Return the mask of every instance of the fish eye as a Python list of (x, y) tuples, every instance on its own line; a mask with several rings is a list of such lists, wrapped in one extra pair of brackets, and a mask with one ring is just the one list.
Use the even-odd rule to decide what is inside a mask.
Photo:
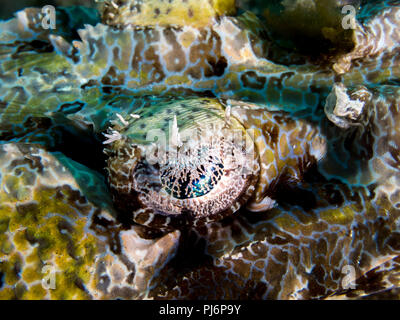
[(182, 167), (177, 167), (172, 164), (170, 164), (163, 169), (161, 173), (161, 182), (165, 190), (172, 196), (178, 199), (184, 199), (200, 197), (210, 192), (218, 183), (221, 179), (224, 173), (224, 167), (221, 160), (216, 157), (210, 156), (198, 163), (190, 163)]
[(157, 146), (152, 151), (155, 156), (151, 162), (146, 156), (149, 147), (136, 147), (127, 139), (118, 148), (118, 152), (109, 159), (108, 165), (110, 186), (114, 195), (114, 200), (118, 209), (133, 217), (133, 221), (139, 224), (161, 229), (177, 228), (189, 225), (193, 226), (219, 220), (236, 212), (253, 194), (258, 177), (258, 159), (255, 154), (246, 149), (246, 143), (229, 138), (229, 130), (218, 129), (210, 130), (207, 135), (190, 135), (189, 139), (185, 140), (179, 148), (165, 150), (162, 146)]

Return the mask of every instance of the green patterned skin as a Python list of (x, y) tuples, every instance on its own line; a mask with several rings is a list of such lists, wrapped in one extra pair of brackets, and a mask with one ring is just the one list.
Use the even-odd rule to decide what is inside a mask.
[[(298, 52), (288, 55), (297, 64), (285, 63), (275, 57), (286, 51), (270, 38), (264, 24), (252, 13), (237, 15), (220, 1), (201, 16), (198, 24), (176, 24), (178, 14), (189, 13), (188, 4), (175, 3), (180, 11), (172, 12), (162, 1), (150, 0), (143, 5), (160, 12), (159, 24), (133, 25), (141, 1), (128, 0), (119, 6), (105, 0), (100, 24), (93, 12), (77, 8), (76, 15), (93, 24), (70, 34), (67, 27), (51, 31), (40, 28), (41, 14), (39, 9), (29, 8), (18, 13), (16, 18), (0, 24), (0, 297), (12, 299), (238, 299), (380, 298), (398, 296), (399, 216), (399, 109), (400, 104), (398, 51), (400, 6), (397, 1), (383, 1), (373, 10), (367, 6), (361, 7), (355, 29), (351, 33), (352, 48), (317, 61), (305, 59)], [(79, 152), (84, 140), (105, 149), (104, 156)], [(68, 9), (61, 9), (62, 25), (81, 29), (81, 19), (71, 20)], [(183, 152), (189, 146), (200, 152), (205, 178), (199, 179), (197, 159)], [(153, 143), (162, 131), (178, 152)], [(355, 271), (355, 288), (348, 288), (344, 282), (348, 266)], [(55, 289), (42, 284), (51, 270), (55, 271)], [(171, 156), (167, 162), (158, 157), (152, 162), (145, 156), (165, 152)], [(201, 139), (189, 134), (191, 129), (203, 131)], [(77, 149), (66, 156), (67, 142)], [(239, 132), (243, 139), (230, 141), (230, 137)], [(232, 147), (233, 158), (222, 146)], [(106, 160), (106, 172), (97, 171)], [(202, 14), (193, 8), (192, 15)]]

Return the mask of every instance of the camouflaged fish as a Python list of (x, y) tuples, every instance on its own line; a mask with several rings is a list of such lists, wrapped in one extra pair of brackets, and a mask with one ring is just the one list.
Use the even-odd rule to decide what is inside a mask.
[[(344, 34), (352, 40), (351, 49), (317, 61), (298, 62), (299, 53), (288, 54), (286, 64), (277, 57), (285, 51), (271, 38), (262, 22), (252, 13), (237, 14), (233, 1), (127, 1), (105, 1), (101, 10), (101, 22), (95, 25), (97, 14), (87, 9), (61, 9), (57, 14), (63, 26), (53, 31), (41, 28), (42, 11), (31, 8), (18, 12), (16, 18), (0, 23), (0, 130), (2, 143), (0, 150), (0, 253), (0, 297), (30, 299), (111, 299), (201, 299), (298, 299), (348, 297), (398, 297), (399, 249), (399, 90), (399, 4), (395, 1), (383, 1), (373, 10), (366, 4), (360, 8), (355, 28)], [(350, 285), (344, 280), (349, 266), (355, 275)], [(106, 179), (96, 169), (106, 159)], [(294, 10), (301, 16), (308, 7), (299, 5)], [(104, 149), (104, 158), (91, 150)], [(329, 29), (328, 38), (338, 29)]]

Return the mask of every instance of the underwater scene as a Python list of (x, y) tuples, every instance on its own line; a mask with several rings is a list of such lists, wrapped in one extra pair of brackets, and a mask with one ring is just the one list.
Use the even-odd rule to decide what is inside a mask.
[(2, 1), (0, 12), (0, 299), (51, 300), (99, 299), (210, 300), (400, 299), (400, 0), (81, 0)]

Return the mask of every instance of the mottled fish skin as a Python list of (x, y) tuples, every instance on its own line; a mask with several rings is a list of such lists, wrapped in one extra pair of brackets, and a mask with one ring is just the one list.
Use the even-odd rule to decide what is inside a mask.
[[(361, 155), (360, 168), (370, 168), (370, 172), (361, 170), (354, 171), (355, 181), (341, 180), (349, 178), (348, 172), (344, 172), (336, 178), (326, 178), (320, 166), (297, 187), (283, 188), (278, 199), (279, 206), (263, 213), (252, 214), (243, 211), (228, 222), (215, 222), (187, 233), (185, 243), (177, 257), (177, 263), (172, 266), (170, 271), (176, 281), (170, 286), (163, 286), (167, 298), (250, 299), (256, 298), (271, 299), (299, 299), (324, 298), (336, 296), (341, 298), (368, 295), (399, 287), (398, 273), (400, 200), (399, 185), (398, 129), (400, 92), (398, 87), (387, 86), (371, 89), (371, 99), (366, 103), (363, 118), (364, 125), (344, 130), (331, 126), (331, 133), (327, 132), (327, 139), (339, 148), (340, 142), (350, 158), (345, 161), (350, 164)], [(347, 289), (345, 281), (347, 266), (354, 267), (356, 289)], [(204, 251), (206, 256), (188, 271), (184, 264)], [(367, 279), (376, 272), (382, 274), (368, 284)], [(339, 133), (343, 136), (341, 142), (329, 139)], [(328, 163), (333, 157), (328, 154), (325, 159)], [(367, 149), (374, 149), (368, 154)], [(210, 291), (210, 286), (216, 290)]]
[[(253, 211), (265, 211), (274, 201), (275, 189), (281, 184), (295, 184), (301, 181), (306, 171), (326, 154), (326, 141), (319, 129), (305, 120), (291, 118), (289, 114), (278, 111), (268, 111), (259, 106), (231, 100), (224, 105), (216, 99), (198, 98), (153, 105), (135, 112), (140, 118), (131, 120), (129, 116), (123, 120), (124, 124), (117, 124), (112, 131), (118, 133), (119, 137), (106, 148), (109, 182), (117, 207), (140, 224), (159, 228), (171, 226), (180, 228), (220, 219), (235, 212), (249, 199), (248, 206)], [(217, 156), (224, 168), (222, 176), (227, 180), (218, 184), (227, 184), (221, 196), (214, 189), (209, 193), (210, 199), (184, 199), (175, 203), (175, 199), (165, 194), (166, 187), (157, 183), (174, 155), (170, 149), (171, 127), (174, 116), (183, 142), (179, 149), (190, 149), (193, 155), (197, 155), (196, 144), (201, 144), (204, 151), (201, 158)], [(245, 148), (245, 166), (239, 162), (237, 166), (243, 169), (237, 176), (232, 173), (234, 169), (229, 170), (229, 149), (209, 148), (210, 144), (208, 137), (212, 137), (214, 142), (218, 147), (231, 140), (230, 148)], [(207, 160), (197, 165), (192, 163), (192, 156), (180, 151), (177, 155), (183, 164), (176, 165), (179, 172), (195, 171), (203, 165), (207, 166)], [(241, 188), (242, 179), (246, 186), (246, 192), (240, 190), (232, 199), (229, 195), (237, 193), (230, 187)], [(231, 116), (227, 124), (226, 109), (230, 108)], [(152, 181), (150, 186), (143, 189), (146, 180)], [(152, 153), (157, 155), (150, 163)], [(205, 212), (200, 209), (202, 205), (206, 206)], [(161, 198), (156, 200), (154, 192)], [(167, 150), (162, 150), (165, 143)], [(165, 164), (163, 153), (167, 159)], [(239, 152), (235, 157), (241, 157)], [(200, 138), (195, 137), (200, 133)]]
[(357, 13), (357, 23), (355, 23), (354, 36), (354, 48), (348, 53), (338, 56), (332, 67), (338, 74), (343, 74), (354, 69), (359, 69), (359, 61), (369, 67), (370, 73), (365, 75), (365, 80), (364, 84), (368, 84), (368, 82), (380, 82), (379, 78), (389, 75), (394, 80), (399, 78), (399, 72), (395, 66), (399, 64), (399, 53), (398, 45), (400, 38), (400, 32), (398, 27), (399, 21), (399, 15), (398, 11), (399, 1), (385, 0), (377, 4), (365, 2), (362, 7)]
[[(381, 56), (353, 68), (352, 71), (340, 77), (331, 69), (313, 65), (287, 66), (277, 64), (264, 58), (268, 55), (269, 46), (262, 37), (263, 32), (261, 23), (251, 21), (258, 19), (249, 13), (237, 18), (224, 16), (218, 22), (200, 29), (190, 26), (170, 27), (135, 27), (128, 25), (121, 31), (102, 24), (79, 31), (83, 42), (76, 42), (78, 62), (73, 65), (74, 72), (82, 81), (96, 83), (111, 90), (115, 87), (127, 88), (135, 95), (157, 94), (162, 95), (178, 92), (208, 92), (219, 97), (251, 101), (286, 109), (316, 108), (335, 81), (341, 80), (346, 84), (358, 84), (379, 83), (399, 77), (399, 70), (396, 62), (397, 52), (380, 49)], [(397, 14), (399, 7), (391, 7), (385, 14), (384, 34), (395, 43), (398, 35), (394, 25), (398, 25)], [(382, 43), (381, 34), (374, 34), (375, 29), (367, 25), (363, 36), (368, 39), (368, 44)], [(375, 25), (384, 18), (378, 15), (370, 24)], [(384, 71), (380, 67), (383, 62), (385, 66)]]
[(160, 1), (156, 0), (149, 0), (145, 1), (137, 0), (122, 0), (117, 3), (105, 0), (107, 1), (98, 1), (102, 4), (99, 8), (102, 13), (102, 19), (103, 23), (120, 28), (126, 27), (127, 25), (144, 26), (153, 25), (168, 26), (175, 25), (179, 26), (186, 25), (192, 25), (196, 27), (206, 26), (219, 18), (219, 16), (228, 15), (235, 15), (237, 11), (235, 4), (235, 0), (219, 0), (207, 1), (187, 0), (183, 1), (179, 0)]
[[(184, 234), (180, 250), (168, 269), (169, 282), (160, 285), (163, 298), (196, 299), (200, 298), (217, 299), (257, 298), (270, 299), (298, 299), (348, 297), (367, 295), (399, 286), (396, 265), (399, 253), (399, 171), (398, 142), (399, 136), (398, 121), (400, 93), (397, 86), (383, 86), (369, 89), (365, 87), (345, 89), (351, 101), (359, 100), (364, 102), (364, 107), (349, 129), (337, 127), (323, 116), (313, 129), (326, 138), (328, 145), (327, 152), (317, 167), (297, 185), (277, 183), (276, 198), (279, 206), (262, 213), (253, 214), (242, 210), (236, 215), (221, 222), (210, 223), (205, 226), (193, 228)], [(242, 108), (233, 109), (232, 115), (239, 118), (246, 114), (248, 128), (253, 121), (255, 129), (265, 128), (256, 149), (269, 151), (272, 139), (276, 139), (278, 162), (261, 160), (272, 168), (282, 160), (287, 144), (288, 126), (294, 129), (293, 139), (302, 131), (298, 121), (296, 126), (277, 112), (258, 112), (259, 108), (241, 103)], [(378, 288), (370, 288), (365, 282), (373, 271), (393, 265), (393, 270), (374, 283)], [(354, 267), (358, 291), (344, 288), (346, 266)], [(193, 259), (197, 262), (194, 267), (190, 264)]]
[[(110, 208), (74, 181), (72, 166), (64, 166), (43, 151), (12, 144), (1, 145), (0, 159), (7, 164), (2, 165), (0, 196), (4, 198), (0, 212), (2, 220), (1, 272), (5, 275), (0, 287), (2, 296), (10, 298), (169, 298), (187, 299), (212, 298), (262, 298), (299, 299), (362, 295), (398, 288), (399, 224), (399, 131), (398, 107), (400, 102), (400, 92), (397, 86), (372, 86), (398, 77), (397, 50), (382, 51), (376, 58), (367, 57), (365, 63), (353, 62), (350, 72), (339, 77), (332, 71), (313, 66), (287, 67), (273, 64), (259, 57), (238, 55), (227, 60), (222, 75), (205, 76), (211, 65), (200, 59), (196, 68), (202, 75), (199, 80), (192, 76), (187, 86), (184, 80), (160, 85), (151, 83), (151, 65), (140, 61), (141, 74), (130, 78), (134, 67), (123, 63), (122, 58), (100, 47), (120, 41), (132, 50), (133, 35), (138, 35), (138, 43), (171, 46), (171, 42), (144, 42), (151, 30), (172, 35), (172, 39), (185, 30), (197, 34), (198, 29), (165, 27), (112, 30), (101, 24), (81, 32), (82, 41), (75, 44), (78, 51), (59, 38), (51, 38), (56, 52), (41, 53), (39, 61), (33, 61), (35, 55), (18, 53), (18, 64), (10, 60), (10, 47), (1, 45), (6, 60), (0, 65), (2, 86), (0, 92), (5, 109), (1, 124), (18, 125), (35, 109), (39, 118), (45, 116), (58, 121), (57, 112), (76, 107), (78, 111), (66, 116), (74, 125), (93, 126), (95, 132), (104, 130), (109, 119), (118, 120), (114, 113), (121, 112), (127, 118), (132, 110), (140, 114), (152, 111), (148, 103), (136, 102), (129, 94), (163, 94), (188, 90), (192, 93), (208, 91), (221, 97), (249, 99), (285, 109), (288, 113), (263, 109), (259, 106), (233, 100), (232, 120), (243, 124), (243, 128), (258, 131), (260, 139), (253, 141), (262, 159), (259, 167), (270, 165), (265, 176), (260, 176), (257, 200), (262, 199), (273, 180), (287, 163), (291, 176), (300, 178), (277, 184), (273, 194), (278, 206), (265, 212), (251, 213), (242, 208), (237, 214), (221, 221), (161, 234), (136, 225), (127, 231), (111, 213), (102, 212), (107, 218), (94, 219), (102, 208)], [(54, 296), (42, 290), (38, 282), (40, 261), (51, 261), (58, 247), (64, 256), (55, 264), (64, 272), (70, 286), (68, 291), (55, 292)], [(316, 108), (323, 105), (336, 80), (342, 80), (349, 101), (361, 99), (364, 108), (354, 110), (349, 114), (341, 112), (340, 104), (326, 107), (327, 118)], [(186, 65), (179, 72), (171, 59), (155, 54), (161, 61), (166, 82), (178, 74), (182, 75), (194, 65)], [(212, 62), (229, 55), (215, 51), (221, 34), (211, 26), (203, 32), (204, 41), (211, 38)], [(355, 267), (358, 291), (343, 288), (344, 266)], [(48, 214), (50, 198), (61, 214), (52, 220), (53, 224), (41, 223), (38, 227), (31, 215), (40, 221)], [(29, 67), (21, 71), (28, 75), (18, 80), (18, 67), (24, 59), (44, 68)], [(375, 283), (378, 288), (370, 288), (364, 281), (375, 271), (383, 275)], [(28, 276), (30, 257), (36, 262), (33, 278)], [(234, 18), (222, 17), (219, 27), (230, 26)], [(299, 142), (301, 152), (290, 149), (292, 139)], [(225, 111), (222, 100), (207, 101)], [(72, 251), (68, 233), (73, 233), (72, 244), (84, 251)], [(48, 228), (60, 221), (68, 221), (52, 231), (54, 238)], [(309, 167), (303, 157), (321, 161)], [(16, 210), (27, 205), (27, 219)], [(153, 126), (149, 115), (141, 122)], [(383, 34), (396, 35), (388, 26)], [(114, 152), (123, 152), (117, 140)], [(77, 226), (69, 230), (70, 218)], [(31, 53), (44, 48), (27, 48)], [(221, 50), (228, 50), (226, 38)], [(87, 227), (95, 229), (87, 233), (81, 231)], [(349, 124), (347, 130), (335, 125)], [(61, 90), (55, 90), (54, 82), (60, 85)], [(386, 9), (395, 13), (399, 7)], [(19, 106), (24, 106), (26, 111), (20, 112)], [(40, 165), (43, 158), (48, 167)], [(118, 107), (110, 103), (114, 98)], [(49, 189), (54, 198), (45, 193)], [(382, 63), (388, 69), (379, 69)], [(398, 25), (397, 19), (389, 23)], [(139, 83), (128, 84), (133, 79)]]

